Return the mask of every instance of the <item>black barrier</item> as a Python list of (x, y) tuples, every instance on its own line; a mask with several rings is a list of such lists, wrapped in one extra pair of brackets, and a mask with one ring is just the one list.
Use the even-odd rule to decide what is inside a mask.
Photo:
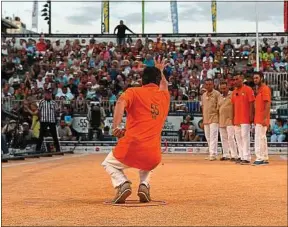
[[(163, 33), (165, 34), (157, 33), (150, 33), (148, 34), (129, 34), (125, 35), (128, 37), (135, 38), (143, 38), (147, 37), (152, 38), (156, 38), (160, 36), (164, 38), (177, 38), (198, 37), (256, 37), (256, 33), (180, 33), (176, 34), (172, 33)], [(2, 37), (31, 38), (38, 38), (43, 35), (46, 38), (116, 38), (116, 35), (112, 34), (49, 34), (1, 34)], [(287, 32), (267, 32), (263, 33), (259, 33), (259, 37), (283, 36), (288, 36)]]

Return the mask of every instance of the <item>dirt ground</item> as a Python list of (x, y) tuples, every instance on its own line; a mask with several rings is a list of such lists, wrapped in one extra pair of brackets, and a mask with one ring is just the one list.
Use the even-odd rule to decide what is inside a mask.
[[(100, 164), (106, 155), (84, 155), (74, 154), (61, 157), (44, 158), (10, 162), (2, 164), (2, 226), (9, 226), (14, 225), (32, 226), (132, 226), (136, 225), (141, 226), (217, 226), (287, 226), (287, 161), (282, 159), (278, 156), (271, 157), (271, 164), (267, 166), (243, 166), (228, 162), (216, 161), (212, 162), (204, 160), (204, 156), (197, 156), (189, 154), (181, 154), (177, 155), (167, 154), (163, 156), (164, 165), (160, 165), (153, 173), (151, 184), (151, 199), (167, 201), (167, 205), (162, 206), (136, 207), (121, 207), (102, 204), (105, 200), (113, 198), (115, 192), (111, 185), (110, 179)], [(130, 199), (137, 199), (138, 177), (138, 170), (130, 169), (125, 171), (132, 182), (133, 192)]]

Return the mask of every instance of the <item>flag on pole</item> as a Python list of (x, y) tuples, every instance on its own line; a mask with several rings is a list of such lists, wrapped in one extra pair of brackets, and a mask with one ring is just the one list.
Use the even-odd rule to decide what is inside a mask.
[(38, 30), (38, 1), (34, 1), (33, 3), (32, 16), (32, 29), (36, 29), (37, 32)]
[(212, 0), (211, 5), (212, 22), (213, 32), (215, 32), (216, 34), (217, 30), (217, 5), (216, 0)]
[(288, 32), (288, 0), (284, 0), (284, 32)]
[(173, 33), (179, 33), (178, 24), (178, 16), (177, 1), (173, 0), (175, 1), (170, 1), (171, 15), (172, 25), (173, 29)]
[(110, 17), (109, 12), (110, 14), (109, 10), (110, 11), (109, 5), (109, 1), (103, 1), (102, 8), (102, 15), (103, 13), (101, 23), (102, 23), (101, 26), (101, 33), (109, 33), (110, 18), (108, 17)]
[(144, 34), (145, 30), (145, 0), (142, 0), (142, 34)]

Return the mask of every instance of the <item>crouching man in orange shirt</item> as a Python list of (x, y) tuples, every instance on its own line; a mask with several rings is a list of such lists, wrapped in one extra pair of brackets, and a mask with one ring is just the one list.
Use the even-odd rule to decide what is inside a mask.
[(269, 126), (270, 122), (271, 95), (271, 91), (269, 87), (263, 83), (264, 78), (262, 72), (254, 72), (254, 83), (257, 87), (257, 93), (255, 101), (255, 114), (254, 118), (255, 130), (255, 151), (256, 159), (253, 164), (255, 166), (263, 165), (265, 164), (269, 164), (268, 159), (268, 149), (266, 133), (267, 133), (267, 127)]
[[(123, 170), (130, 167), (139, 169), (140, 183), (138, 190), (138, 196), (141, 202), (147, 202), (151, 201), (150, 194), (150, 186), (149, 184), (151, 172), (161, 161), (161, 134), (169, 109), (170, 99), (170, 95), (168, 91), (168, 83), (163, 74), (164, 62), (156, 64), (156, 67), (146, 67), (143, 72), (142, 81), (143, 87), (128, 88), (120, 97), (117, 102), (114, 113), (113, 126), (113, 134), (120, 138), (115, 148), (106, 158), (102, 164), (111, 177), (113, 186), (117, 191), (112, 203), (125, 203), (126, 198), (132, 194), (131, 183), (124, 174)], [(126, 130), (119, 128), (122, 119), (125, 109), (127, 114)]]

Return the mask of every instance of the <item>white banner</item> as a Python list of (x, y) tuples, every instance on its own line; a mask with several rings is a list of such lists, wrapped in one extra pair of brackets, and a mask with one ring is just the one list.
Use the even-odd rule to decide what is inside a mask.
[(32, 16), (32, 30), (33, 28), (36, 29), (37, 32), (38, 28), (38, 1), (34, 1), (33, 3)]

